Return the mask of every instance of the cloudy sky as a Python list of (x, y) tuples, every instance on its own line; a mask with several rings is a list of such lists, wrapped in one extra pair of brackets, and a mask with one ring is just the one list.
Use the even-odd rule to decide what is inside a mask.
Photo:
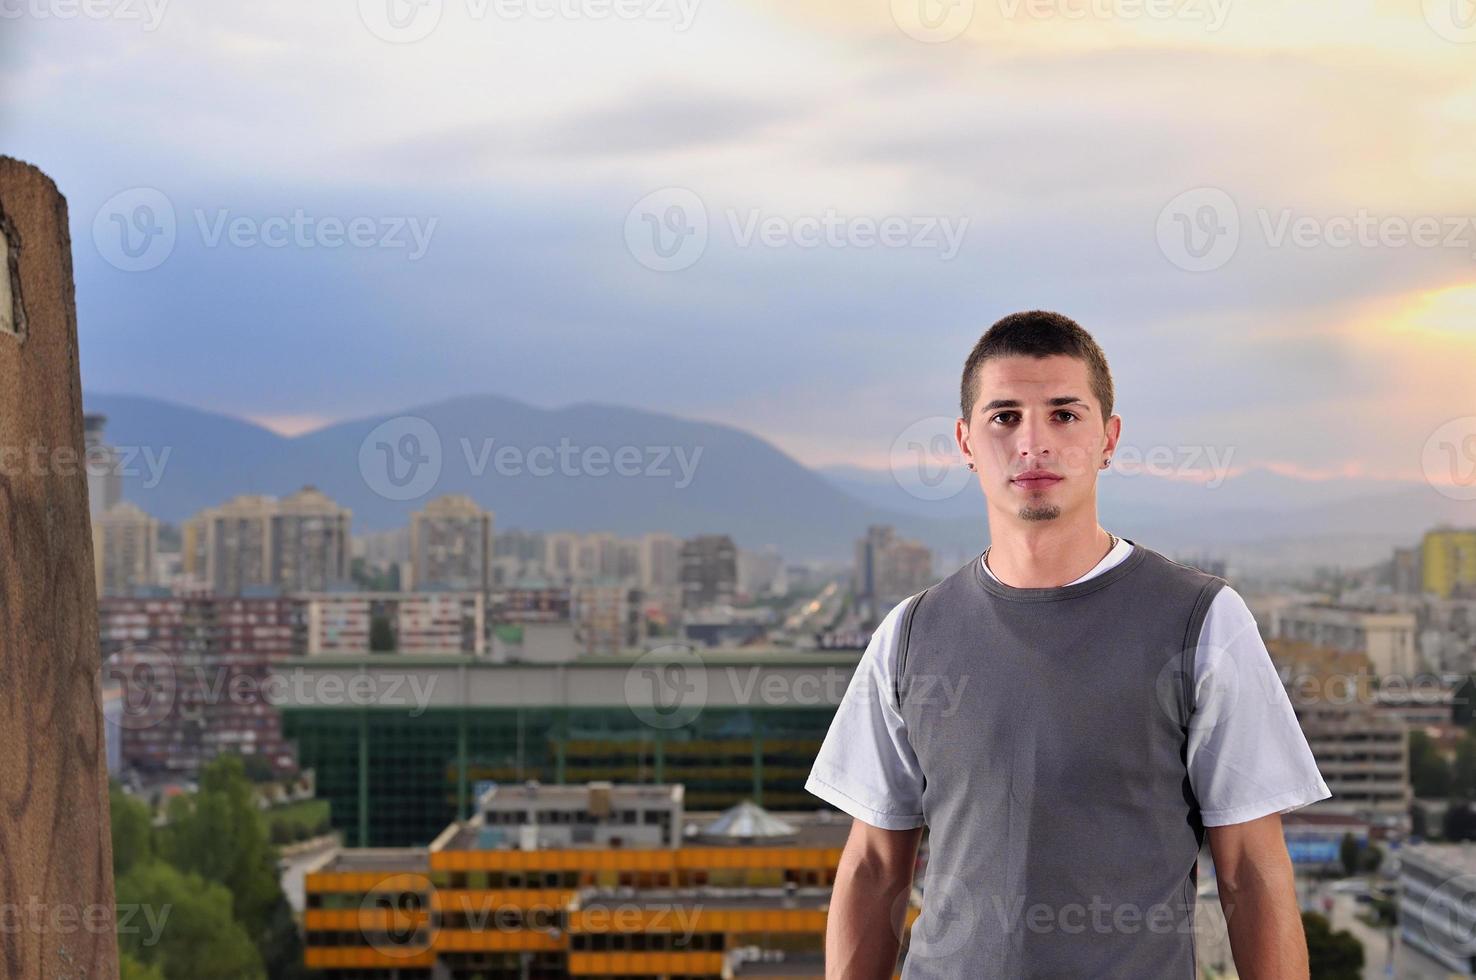
[(41, 165), (70, 200), (85, 388), (140, 393), (254, 419), (286, 432), (471, 393), (494, 392), (545, 406), (600, 400), (741, 425), (808, 463), (883, 466), (896, 435), (920, 418), (955, 415), (961, 361), (983, 328), (1008, 311), (1043, 306), (1072, 314), (1102, 342), (1114, 369), (1126, 444), (1234, 446), (1235, 461), (1308, 476), (1418, 477), (1422, 450), (1441, 425), (1476, 414), (1476, 17), (1464, 0), (944, 0), (278, 0), (209, 5), (150, 0), (0, 0), (0, 150)]

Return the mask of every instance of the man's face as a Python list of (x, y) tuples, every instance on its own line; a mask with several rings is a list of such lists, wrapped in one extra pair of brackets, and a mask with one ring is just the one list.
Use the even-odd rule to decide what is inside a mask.
[(1021, 521), (1050, 521), (1089, 505), (1095, 500), (1096, 479), (1103, 461), (1115, 447), (1121, 419), (1114, 415), (1105, 429), (1097, 400), (1091, 389), (1086, 362), (1063, 354), (1041, 358), (1020, 356), (989, 359), (977, 371), (973, 417), (957, 422), (957, 436), (964, 455), (975, 463), (980, 483), (991, 510), (1016, 515)]

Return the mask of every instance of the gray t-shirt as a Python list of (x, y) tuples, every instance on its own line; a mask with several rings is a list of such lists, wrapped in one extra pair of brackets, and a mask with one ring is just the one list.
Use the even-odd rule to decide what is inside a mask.
[(1193, 921), (1193, 868), (1205, 826), (1239, 822), (1329, 797), (1249, 612), (1224, 582), (1124, 540), (1093, 572), (1059, 589), (1014, 589), (997, 581), (977, 558), (926, 593), (897, 605), (873, 637), (817, 758), (807, 788), (857, 818), (892, 830), (930, 824), (931, 862), (923, 881), (924, 913), (913, 930), (906, 980), (929, 976), (1193, 976), (1192, 936), (1174, 931)]

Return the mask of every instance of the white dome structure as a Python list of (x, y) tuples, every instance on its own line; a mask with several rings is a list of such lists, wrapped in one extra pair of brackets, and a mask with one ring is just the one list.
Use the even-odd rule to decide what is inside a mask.
[(769, 812), (751, 800), (745, 799), (722, 813), (700, 831), (698, 837), (702, 842), (732, 844), (775, 844), (795, 841), (799, 833), (794, 826)]

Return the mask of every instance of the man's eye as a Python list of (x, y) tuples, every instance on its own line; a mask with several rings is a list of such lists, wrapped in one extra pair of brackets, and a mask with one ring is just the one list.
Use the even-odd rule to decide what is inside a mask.
[(1058, 414), (1070, 416), (1072, 419), (1076, 418), (1075, 413), (1068, 410), (1062, 410)]
[(997, 421), (1006, 416), (1011, 416), (1015, 413), (1009, 412), (1002, 412), (1004, 413), (999, 413), (992, 417), (991, 421)]

